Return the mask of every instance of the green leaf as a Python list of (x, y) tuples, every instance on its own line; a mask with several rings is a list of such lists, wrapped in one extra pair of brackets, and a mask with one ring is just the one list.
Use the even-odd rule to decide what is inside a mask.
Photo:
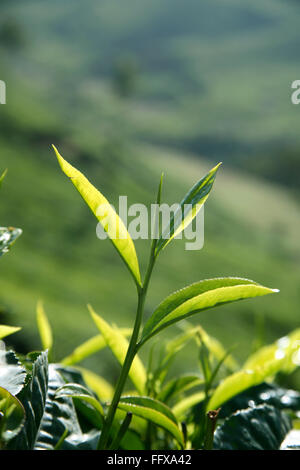
[(74, 383), (70, 383), (64, 385), (56, 390), (55, 395), (56, 398), (67, 397), (75, 398), (86, 402), (90, 404), (94, 409), (96, 413), (96, 417), (99, 422), (99, 429), (103, 423), (103, 418), (104, 414), (103, 409), (101, 404), (86, 387), (83, 387), (82, 385)]
[[(132, 275), (138, 287), (141, 287), (141, 280), (139, 266), (136, 252), (134, 244), (123, 222), (108, 201), (88, 180), (83, 174), (71, 165), (62, 157), (53, 145), (57, 158), (62, 170), (70, 179), (88, 206), (99, 221), (106, 233), (128, 268)], [(104, 209), (100, 214), (99, 208)]]
[(274, 376), (282, 367), (284, 363), (284, 359), (282, 358), (272, 360), (268, 361), (263, 365), (250, 369), (243, 369), (227, 377), (221, 382), (212, 395), (207, 406), (207, 410), (213, 410), (218, 408), (222, 404), (234, 396), (250, 387), (257, 385), (263, 382), (266, 378)]
[(289, 417), (281, 411), (268, 405), (260, 405), (256, 407), (240, 411), (225, 420), (223, 424), (217, 428), (214, 437), (214, 449), (223, 450), (279, 450), (282, 443), (291, 428), (291, 423)]
[[(47, 352), (41, 352), (33, 364), (31, 380), (21, 392), (19, 397), (23, 404), (26, 414), (26, 420), (20, 432), (9, 444), (9, 449), (16, 450), (54, 450), (59, 442), (61, 450), (72, 450), (81, 449), (86, 450), (95, 449), (99, 438), (99, 432), (95, 430), (92, 434), (83, 434), (78, 420), (77, 415), (72, 399), (69, 397), (63, 397), (57, 398), (55, 394), (58, 388), (62, 387), (66, 382), (59, 371), (60, 367), (53, 364), (48, 365)], [(61, 443), (62, 436), (66, 435), (67, 429), (67, 438)]]
[(22, 328), (19, 327), (14, 327), (6, 325), (0, 325), (0, 340), (8, 336), (17, 332)]
[(48, 366), (47, 353), (41, 353), (35, 361), (32, 370), (32, 376), (30, 382), (23, 389), (20, 398), (25, 409), (26, 419), (21, 431), (10, 444), (14, 450), (33, 450), (35, 446), (40, 428), (45, 408), (48, 384)]
[(9, 251), (10, 247), (15, 241), (22, 233), (22, 230), (18, 228), (10, 227), (0, 227), (0, 257)]
[[(116, 328), (112, 328), (105, 320), (95, 313), (91, 306), (89, 306), (90, 313), (96, 325), (100, 332), (103, 336), (109, 347), (120, 364), (123, 365), (128, 348), (129, 344), (127, 340), (120, 331), (120, 330)], [(129, 376), (131, 380), (140, 394), (144, 393), (147, 378), (145, 369), (141, 361), (136, 354), (129, 372)]]
[[(82, 361), (88, 357), (105, 348), (107, 344), (103, 336), (104, 335), (96, 335), (85, 342), (73, 350), (74, 351), (60, 362), (65, 365), (73, 365), (78, 363)], [(120, 328), (120, 332), (126, 337), (132, 334), (132, 329), (126, 328)]]
[(23, 368), (13, 352), (0, 350), (0, 386), (4, 388), (13, 395), (17, 395), (23, 388), (26, 376), (26, 370)]
[(179, 394), (184, 392), (203, 383), (203, 379), (196, 375), (186, 375), (171, 379), (162, 389), (158, 395), (157, 399), (165, 403), (167, 403), (172, 397), (172, 399)]
[(178, 420), (181, 420), (185, 418), (185, 414), (194, 406), (198, 404), (204, 400), (205, 396), (205, 395), (204, 391), (200, 391), (192, 394), (180, 400), (172, 409), (172, 410), (174, 414)]
[(50, 353), (53, 345), (53, 339), (52, 330), (46, 314), (43, 305), (41, 301), (39, 301), (37, 305), (37, 309), (36, 313), (37, 317), (37, 323), (41, 340), (42, 346), (44, 350), (48, 350), (48, 354)]
[(34, 450), (51, 450), (55, 449), (60, 440), (62, 435), (67, 432), (67, 436), (60, 448), (62, 450), (77, 450), (81, 447), (87, 450), (96, 448), (96, 442), (99, 437), (99, 432), (96, 433), (96, 440), (94, 433), (87, 435), (82, 432), (74, 404), (70, 397), (56, 397), (56, 393), (57, 389), (64, 385), (65, 381), (55, 364), (50, 364), (48, 370), (48, 384), (45, 404), (42, 417), (38, 431), (35, 439)]
[(286, 373), (291, 373), (297, 367), (300, 365), (300, 329), (296, 329), (287, 335), (282, 337), (272, 344), (262, 347), (248, 358), (243, 367), (245, 369), (251, 369), (262, 365), (269, 361), (272, 361), (278, 359), (284, 359), (280, 371)]
[(1, 188), (3, 181), (6, 175), (8, 170), (6, 170), (8, 169), (4, 170), (0, 177), (0, 188)]
[(0, 387), (0, 443), (6, 443), (18, 434), (23, 424), (25, 417), (25, 411), (20, 401), (7, 390), (4, 388)]
[(111, 384), (106, 381), (103, 377), (85, 368), (79, 367), (77, 368), (82, 374), (84, 380), (89, 388), (98, 396), (99, 400), (104, 401), (108, 401), (112, 399), (114, 391), (114, 389)]
[(234, 396), (251, 387), (262, 383), (266, 378), (271, 377), (280, 372), (285, 372), (294, 370), (299, 365), (300, 339), (300, 328), (270, 345), (263, 347), (251, 356), (249, 358), (244, 365), (243, 369), (229, 376), (221, 382), (214, 392), (208, 404), (208, 409), (214, 409), (218, 407)]
[(118, 405), (121, 410), (132, 413), (134, 415), (152, 422), (168, 431), (174, 436), (181, 446), (184, 446), (184, 439), (181, 430), (179, 429), (177, 420), (170, 408), (161, 402), (152, 398), (146, 397), (139, 397), (130, 396), (126, 397), (122, 397)]
[(169, 226), (166, 228), (158, 241), (156, 248), (156, 255), (174, 238), (180, 234), (192, 221), (199, 211), (207, 199), (212, 188), (218, 168), (222, 164), (220, 163), (212, 169), (209, 173), (193, 186), (180, 203), (180, 208), (172, 215)]
[(243, 299), (266, 295), (267, 294), (277, 292), (277, 290), (267, 288), (258, 284), (253, 281), (241, 278), (218, 278), (199, 281), (172, 294), (161, 303), (150, 317), (144, 327), (142, 334), (140, 345), (144, 343), (150, 338), (166, 327), (190, 316), (210, 308)]

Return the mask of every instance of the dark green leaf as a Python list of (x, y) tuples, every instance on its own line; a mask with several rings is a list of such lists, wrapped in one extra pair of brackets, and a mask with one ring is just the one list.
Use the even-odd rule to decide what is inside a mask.
[(268, 404), (279, 409), (289, 409), (295, 411), (300, 411), (300, 393), (294, 390), (290, 390), (283, 388), (271, 383), (262, 383), (262, 384), (252, 387), (230, 399), (223, 405), (219, 414), (219, 418), (225, 418), (239, 410), (245, 409), (251, 406), (256, 406), (260, 404)]
[(23, 368), (13, 352), (11, 351), (4, 351), (0, 350), (0, 386), (4, 388), (13, 395), (17, 395), (23, 388), (26, 376), (26, 370)]
[(225, 420), (223, 424), (217, 428), (214, 438), (214, 449), (225, 450), (279, 450), (282, 443), (291, 428), (291, 422), (288, 416), (282, 411), (268, 405), (259, 405), (257, 407), (239, 411)]
[(178, 423), (170, 408), (157, 400), (147, 397), (138, 397), (131, 396), (127, 397), (122, 397), (119, 404), (119, 409), (128, 412), (152, 422), (170, 432), (182, 446), (184, 443), (183, 435), (178, 426)]

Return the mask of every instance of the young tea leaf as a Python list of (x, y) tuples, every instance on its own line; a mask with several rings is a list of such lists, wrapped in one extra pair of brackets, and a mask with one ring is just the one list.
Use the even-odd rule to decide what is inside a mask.
[(157, 242), (156, 251), (156, 255), (164, 248), (190, 224), (201, 208), (207, 199), (212, 188), (218, 168), (222, 164), (220, 163), (212, 169), (211, 169), (209, 173), (193, 186), (180, 203), (180, 206), (176, 212), (172, 215), (169, 226), (165, 228), (163, 233)]
[[(72, 365), (76, 364), (80, 362), (106, 347), (107, 343), (102, 335), (96, 335), (74, 349), (72, 353), (60, 361), (63, 365)], [(126, 328), (120, 328), (120, 332), (127, 337), (132, 333), (132, 329)]]
[(98, 396), (99, 400), (104, 401), (108, 401), (112, 399), (114, 391), (114, 389), (111, 384), (106, 381), (103, 377), (85, 368), (77, 367), (77, 368), (82, 374), (83, 379), (89, 388)]
[(57, 389), (55, 393), (56, 398), (65, 397), (69, 397), (78, 399), (86, 402), (90, 404), (94, 408), (97, 418), (99, 425), (103, 423), (103, 418), (104, 414), (103, 409), (101, 404), (93, 395), (88, 389), (79, 384), (73, 383), (69, 383)]
[(172, 294), (161, 303), (150, 317), (144, 327), (140, 344), (144, 344), (151, 337), (163, 329), (172, 324), (207, 309), (228, 303), (243, 299), (266, 295), (277, 291), (260, 285), (253, 281), (240, 278), (217, 278), (205, 280), (195, 283)]
[(25, 411), (23, 406), (20, 401), (7, 390), (0, 386), (0, 442), (6, 443), (18, 434), (23, 424), (25, 417)]
[(42, 346), (44, 350), (48, 350), (48, 357), (50, 353), (53, 345), (53, 339), (52, 330), (46, 314), (43, 305), (41, 301), (39, 301), (37, 305), (37, 309), (36, 313), (37, 319), (37, 323), (41, 340)]
[(300, 365), (300, 329), (296, 329), (287, 335), (279, 339), (272, 344), (262, 347), (248, 358), (243, 367), (245, 369), (250, 369), (264, 365), (266, 362), (278, 359), (283, 359), (283, 363), (281, 367), (280, 371), (286, 373), (291, 373), (294, 369)]
[[(101, 334), (102, 334), (109, 347), (120, 364), (123, 365), (128, 348), (129, 344), (126, 338), (122, 334), (119, 329), (113, 328), (102, 318), (97, 314), (94, 311), (90, 305), (89, 308), (92, 317)], [(144, 367), (141, 361), (137, 355), (136, 355), (133, 361), (131, 368), (129, 372), (129, 376), (139, 393), (143, 394), (145, 389), (146, 381), (146, 372)]]
[(184, 444), (184, 438), (181, 430), (179, 429), (177, 420), (170, 408), (161, 402), (152, 398), (146, 397), (138, 397), (130, 396), (128, 397), (122, 397), (119, 403), (119, 409), (128, 412), (152, 422), (168, 431), (174, 436), (182, 447)]
[(197, 392), (185, 397), (178, 402), (172, 409), (173, 412), (177, 419), (180, 420), (185, 419), (185, 414), (194, 406), (201, 402), (205, 399), (205, 395), (204, 391), (199, 391), (201, 392)]
[(262, 383), (266, 378), (271, 377), (278, 373), (284, 365), (284, 357), (278, 357), (251, 368), (243, 369), (225, 378), (218, 386), (215, 390), (210, 399), (207, 406), (207, 410), (212, 410), (217, 408), (231, 398), (245, 390), (251, 387)]
[(7, 169), (3, 171), (3, 172), (0, 176), (0, 189), (3, 183), (3, 181), (6, 175), (8, 170)]
[(99, 221), (111, 241), (131, 273), (137, 286), (141, 287), (141, 280), (139, 266), (135, 247), (131, 237), (122, 221), (108, 201), (89, 181), (83, 174), (65, 160), (59, 153), (57, 149), (53, 146), (57, 158), (62, 170), (70, 179), (88, 206)]
[(18, 327), (14, 327), (6, 325), (0, 325), (0, 340), (7, 336), (8, 336), (14, 333), (19, 331), (22, 328)]

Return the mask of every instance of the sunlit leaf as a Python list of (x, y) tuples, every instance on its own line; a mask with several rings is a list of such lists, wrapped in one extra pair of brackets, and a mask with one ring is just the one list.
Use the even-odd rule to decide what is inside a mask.
[(291, 422), (288, 416), (280, 410), (268, 405), (259, 405), (257, 407), (239, 411), (225, 420), (223, 424), (217, 428), (214, 437), (214, 449), (223, 450), (279, 450), (282, 443), (291, 428)]
[[(96, 335), (80, 345), (73, 350), (74, 351), (60, 362), (65, 365), (73, 365), (78, 363), (90, 356), (101, 350), (107, 346), (107, 343), (102, 335)], [(126, 328), (120, 328), (120, 332), (127, 337), (132, 333), (132, 329)]]
[(167, 403), (172, 397), (172, 399), (179, 394), (192, 388), (198, 385), (203, 384), (203, 379), (196, 375), (186, 375), (178, 377), (172, 379), (168, 382), (166, 384), (162, 389), (158, 395), (157, 399), (165, 403)]
[(248, 358), (243, 367), (245, 369), (251, 369), (264, 364), (268, 361), (271, 361), (277, 359), (284, 359), (281, 368), (281, 372), (291, 373), (294, 369), (300, 365), (300, 329), (296, 329), (287, 335), (281, 338), (269, 345), (262, 347)]
[(8, 336), (17, 332), (21, 329), (20, 327), (16, 327), (5, 325), (0, 325), (0, 340)]
[(99, 400), (104, 401), (108, 401), (112, 399), (114, 391), (114, 389), (110, 383), (105, 379), (101, 376), (90, 370), (81, 367), (77, 367), (82, 374), (84, 380), (88, 387), (98, 396)]
[[(119, 329), (113, 328), (102, 318), (97, 314), (94, 311), (90, 305), (89, 307), (90, 313), (96, 325), (100, 332), (106, 340), (107, 344), (120, 364), (123, 365), (128, 348), (129, 344), (127, 340), (120, 331)], [(146, 372), (144, 367), (141, 361), (136, 354), (129, 372), (129, 376), (139, 393), (143, 394), (145, 388), (146, 380)]]
[(161, 303), (150, 317), (144, 327), (142, 335), (141, 344), (142, 344), (155, 334), (172, 324), (207, 309), (239, 300), (270, 294), (278, 291), (260, 285), (253, 281), (241, 278), (218, 278), (200, 281), (178, 291), (172, 294)]
[(254, 367), (241, 370), (227, 377), (221, 382), (212, 395), (207, 406), (207, 410), (213, 410), (218, 408), (222, 404), (234, 396), (250, 387), (260, 384), (267, 378), (273, 376), (280, 371), (284, 364), (284, 358), (279, 358), (277, 359), (269, 360), (264, 364)]
[(26, 371), (20, 363), (15, 355), (13, 351), (0, 350), (0, 386), (6, 389), (13, 395), (17, 395), (23, 388), (26, 376)]
[(36, 313), (37, 323), (41, 340), (42, 346), (44, 350), (48, 350), (48, 355), (51, 350), (53, 345), (53, 339), (52, 330), (42, 303), (40, 300), (37, 305), (37, 309)]
[(191, 408), (204, 400), (205, 396), (205, 395), (204, 391), (200, 391), (192, 394), (182, 399), (174, 406), (173, 406), (172, 410), (174, 414), (178, 420), (184, 419), (185, 415)]
[(122, 397), (119, 404), (119, 408), (124, 411), (128, 412), (152, 422), (170, 432), (183, 447), (184, 444), (184, 439), (181, 430), (179, 429), (177, 420), (170, 408), (161, 402), (152, 398), (146, 397), (134, 397), (130, 396), (128, 397)]
[(191, 188), (189, 192), (183, 198), (178, 209), (171, 217), (169, 225), (164, 231), (157, 243), (156, 250), (156, 255), (173, 239), (177, 236), (190, 224), (201, 208), (207, 199), (212, 188), (218, 168), (222, 164), (220, 163)]
[(3, 181), (7, 173), (7, 169), (5, 170), (4, 170), (2, 174), (0, 176), (0, 188), (1, 188)]
[(106, 233), (128, 268), (132, 275), (137, 285), (141, 287), (141, 279), (138, 261), (134, 244), (123, 222), (108, 201), (88, 180), (81, 172), (64, 160), (55, 147), (53, 146), (59, 163), (63, 172), (68, 176), (88, 206), (99, 221)]
[(0, 442), (7, 443), (11, 439), (18, 434), (23, 424), (25, 417), (25, 411), (20, 401), (7, 390), (0, 386)]

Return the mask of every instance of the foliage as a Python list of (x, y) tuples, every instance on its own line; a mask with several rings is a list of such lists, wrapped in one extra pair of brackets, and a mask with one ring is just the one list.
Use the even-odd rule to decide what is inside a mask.
[[(199, 281), (172, 294), (162, 301), (142, 327), (145, 300), (153, 269), (159, 254), (172, 240), (172, 235), (165, 244), (163, 237), (153, 240), (147, 269), (143, 282), (140, 275), (138, 259), (133, 242), (116, 213), (112, 211), (105, 229), (111, 237), (111, 226), (119, 225), (126, 236), (123, 244), (116, 237), (111, 240), (130, 272), (137, 290), (137, 312), (133, 329), (121, 329), (105, 320), (89, 305), (90, 316), (100, 333), (57, 362), (53, 362), (53, 332), (42, 302), (37, 302), (37, 324), (41, 340), (42, 350), (24, 355), (2, 348), (0, 358), (0, 444), (2, 449), (24, 450), (119, 449), (279, 449), (296, 422), (297, 414), (300, 410), (300, 395), (292, 390), (286, 390), (275, 383), (278, 374), (291, 374), (299, 364), (300, 330), (295, 330), (275, 343), (265, 346), (251, 354), (243, 366), (239, 366), (231, 351), (227, 351), (218, 340), (212, 337), (200, 326), (189, 325), (187, 318), (223, 304), (278, 292), (250, 280), (235, 277), (210, 279)], [(82, 360), (106, 347), (109, 348), (121, 366), (119, 380), (114, 388), (103, 378), (79, 366)], [(183, 199), (191, 202), (192, 208), (180, 226), (169, 226), (169, 233), (176, 233), (191, 221), (210, 193), (218, 166), (201, 179)], [(104, 198), (80, 172), (66, 162), (56, 150), (56, 154), (62, 168), (95, 215), (97, 206)], [(199, 361), (199, 372), (193, 375), (182, 375), (168, 379), (168, 370), (180, 350), (193, 340)], [(160, 347), (159, 355), (155, 351), (155, 342), (149, 354), (149, 362), (146, 367), (137, 354), (143, 345), (170, 325), (180, 321), (182, 331), (179, 335)], [(3, 325), (0, 329), (1, 338), (17, 330)], [(131, 379), (133, 389), (131, 393), (125, 391), (127, 378)], [(157, 203), (161, 202), (162, 178), (158, 188)]]

